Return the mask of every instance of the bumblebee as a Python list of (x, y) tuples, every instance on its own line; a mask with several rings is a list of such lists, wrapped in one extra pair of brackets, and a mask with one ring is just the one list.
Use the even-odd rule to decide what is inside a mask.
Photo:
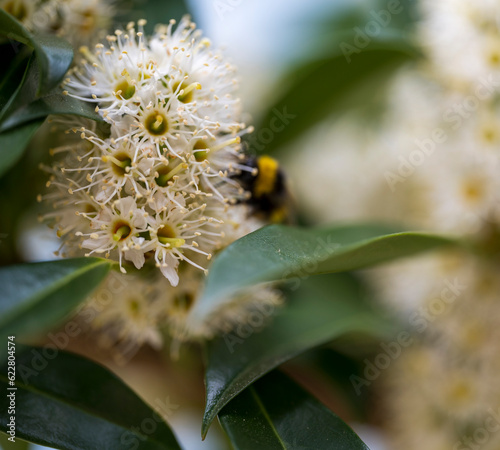
[(240, 202), (250, 206), (253, 214), (271, 223), (290, 223), (292, 220), (291, 198), (287, 186), (285, 175), (277, 160), (265, 155), (256, 157), (246, 157), (242, 162), (245, 166), (255, 169), (249, 172), (243, 171), (235, 176), (242, 188), (246, 190), (249, 194), (247, 199)]

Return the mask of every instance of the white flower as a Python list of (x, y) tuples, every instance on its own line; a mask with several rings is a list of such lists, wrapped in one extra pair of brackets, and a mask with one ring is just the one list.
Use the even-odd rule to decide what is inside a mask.
[[(484, 225), (495, 216), (500, 204), (500, 183), (498, 177), (499, 164), (481, 164), (466, 158), (462, 159), (463, 152), (452, 158), (449, 154), (439, 160), (438, 165), (433, 165), (427, 173), (428, 178), (427, 187), (429, 194), (429, 201), (432, 206), (429, 222), (434, 229), (463, 234), (471, 234), (479, 232)], [(454, 149), (459, 150), (459, 143)]]
[[(160, 349), (164, 341), (160, 330), (161, 324), (164, 319), (164, 307), (165, 301), (168, 297), (168, 292), (161, 292), (156, 285), (138, 276), (125, 275), (117, 275), (112, 273), (88, 302), (79, 314), (83, 317), (93, 317), (94, 319), (90, 322), (91, 328), (99, 333), (99, 341), (105, 347), (113, 349), (114, 355), (118, 362), (126, 362), (135, 355), (142, 345), (148, 344), (156, 349)], [(120, 282), (116, 280), (116, 276), (120, 276)]]
[(268, 285), (258, 285), (247, 289), (232, 298), (203, 318), (194, 318), (191, 313), (202, 292), (200, 279), (195, 272), (189, 271), (175, 290), (168, 307), (167, 319), (170, 331), (176, 341), (181, 342), (192, 339), (211, 339), (219, 333), (239, 333), (242, 327), (251, 328), (256, 332), (269, 324), (273, 317), (275, 310), (283, 304), (282, 293)]
[[(108, 45), (98, 44), (94, 54), (84, 47), (82, 51), (86, 59), (81, 68), (76, 68), (67, 81), (69, 94), (98, 104), (108, 119), (119, 121), (122, 113), (135, 114), (136, 119), (152, 137), (165, 137), (168, 131), (173, 135), (176, 123), (180, 122), (196, 130), (205, 130), (212, 136), (216, 133), (231, 133), (239, 130), (243, 127), (237, 120), (241, 113), (239, 99), (234, 97), (237, 84), (234, 78), (235, 69), (223, 60), (221, 55), (211, 52), (209, 40), (202, 38), (188, 18), (184, 18), (176, 29), (172, 31), (175, 20), (167, 27), (159, 27), (156, 34), (149, 39), (144, 36), (143, 27), (146, 21), (139, 21), (139, 32), (131, 24), (125, 32), (117, 31), (114, 36), (108, 36)], [(187, 130), (182, 128), (181, 134)]]
[(63, 126), (69, 127), (64, 144), (51, 150), (56, 159), (52, 167), (44, 167), (51, 176), (47, 184), (50, 192), (40, 197), (52, 203), (55, 210), (43, 217), (52, 224), (58, 223), (64, 253), (72, 256), (97, 255), (117, 261), (122, 272), (126, 273), (128, 260), (140, 271), (133, 276), (122, 275), (127, 282), (126, 292), (112, 296), (113, 300), (97, 317), (95, 324), (111, 347), (134, 348), (148, 342), (157, 349), (162, 343), (160, 330), (167, 325), (173, 340), (172, 353), (177, 354), (179, 343), (191, 339), (204, 339), (242, 324), (249, 324), (255, 315), (266, 324), (275, 308), (281, 303), (281, 294), (267, 286), (258, 286), (232, 299), (206, 317), (193, 321), (190, 313), (203, 288), (203, 278), (212, 255), (238, 238), (262, 226), (264, 222), (250, 215), (250, 209), (244, 202), (250, 195), (239, 185), (238, 176), (244, 171), (255, 173), (256, 169), (247, 164), (241, 146), (241, 136), (252, 130), (241, 123), (240, 102), (235, 96), (234, 68), (210, 48), (210, 44), (186, 17), (174, 31), (174, 21), (166, 27), (159, 26), (155, 35), (149, 38), (144, 35), (142, 20), (136, 32), (134, 23), (108, 37), (106, 44), (98, 44), (93, 52), (86, 48), (81, 48), (84, 59), (69, 74), (65, 82), (66, 94), (92, 103), (109, 127), (109, 131), (88, 120), (79, 118), (63, 119)]
[[(246, 210), (236, 205), (248, 195), (234, 177), (243, 170), (255, 170), (242, 163), (241, 135), (248, 132), (240, 121), (239, 100), (233, 96), (235, 88), (234, 69), (217, 54), (211, 51), (209, 43), (186, 17), (174, 31), (172, 21), (168, 27), (158, 27), (156, 34), (149, 39), (143, 32), (144, 21), (139, 21), (139, 32), (131, 22), (125, 31), (118, 31), (107, 39), (107, 44), (98, 44), (94, 53), (86, 48), (81, 49), (85, 59), (71, 71), (65, 82), (66, 94), (93, 103), (110, 128), (109, 134), (83, 119), (72, 119), (70, 131), (81, 140), (54, 149), (53, 154), (66, 156), (47, 170), (53, 175), (49, 184), (56, 191), (45, 197), (58, 199), (55, 206), (63, 205), (71, 218), (71, 208), (75, 215), (62, 234), (71, 254), (78, 254), (78, 246), (91, 251), (87, 255), (97, 254), (118, 260), (123, 271), (124, 260), (132, 261), (138, 269), (148, 261), (154, 262), (173, 287), (179, 283), (178, 267), (182, 260), (205, 272), (207, 262), (215, 251), (228, 244), (223, 227), (226, 217), (231, 217), (232, 228), (246, 221)], [(88, 212), (80, 206), (93, 205)]]
[(185, 201), (182, 196), (178, 196), (175, 203), (162, 196), (157, 194), (153, 202), (154, 215), (148, 215), (148, 229), (151, 235), (151, 245), (155, 250), (155, 261), (160, 270), (173, 286), (177, 286), (179, 279), (177, 269), (180, 261), (186, 261), (195, 267), (205, 270), (185, 255), (185, 250), (204, 255), (209, 259), (213, 256), (200, 248), (213, 248), (219, 241), (211, 239), (221, 237), (218, 233), (206, 230), (209, 219), (204, 215), (204, 209), (203, 205), (187, 210), (185, 206)]
[(127, 197), (115, 201), (110, 205), (103, 206), (96, 216), (89, 219), (91, 232), (87, 233), (77, 232), (76, 235), (86, 237), (81, 244), (83, 248), (92, 250), (86, 255), (88, 256), (94, 253), (110, 255), (112, 251), (117, 251), (121, 270), (125, 271), (122, 266), (122, 258), (132, 261), (138, 270), (144, 265), (144, 254), (151, 244), (139, 235), (147, 231), (147, 214), (143, 208), (139, 209), (133, 197)]
[(467, 0), (445, 0), (438, 2), (430, 0), (422, 0), (421, 5), (423, 19), (420, 29), (420, 38), (432, 63), (431, 70), (446, 83), (459, 88), (466, 88), (478, 83), (484, 78), (493, 76), (497, 79), (500, 72), (500, 53), (499, 49), (500, 37), (499, 19), (500, 13), (499, 3), (491, 0), (476, 2), (471, 2)]
[(116, 8), (114, 4), (116, 0), (58, 0), (58, 15), (60, 22), (60, 26), (58, 29), (58, 34), (66, 39), (76, 48), (83, 44), (87, 45), (101, 38), (112, 24), (112, 20), (115, 14)]

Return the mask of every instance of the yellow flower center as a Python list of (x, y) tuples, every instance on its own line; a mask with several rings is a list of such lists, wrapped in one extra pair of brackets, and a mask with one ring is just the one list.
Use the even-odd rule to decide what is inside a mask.
[(178, 92), (178, 100), (183, 103), (191, 103), (194, 99), (194, 90), (198, 90), (201, 89), (201, 85), (195, 82), (188, 85), (186, 82), (177, 82), (172, 85), (174, 92)]
[(185, 244), (185, 240), (181, 238), (177, 238), (175, 231), (170, 225), (164, 224), (157, 232), (158, 241), (162, 244), (166, 245), (168, 247), (180, 247)]
[(127, 239), (131, 234), (132, 230), (129, 224), (125, 222), (121, 221), (119, 221), (114, 225), (113, 232), (113, 240), (117, 242), (123, 241)]
[(204, 161), (207, 157), (209, 152), (206, 150), (210, 149), (204, 140), (199, 140), (194, 144), (193, 149), (193, 153), (195, 157), (196, 161), (200, 162)]
[(156, 136), (160, 136), (166, 134), (169, 129), (169, 124), (167, 118), (162, 114), (156, 111), (147, 116), (145, 123), (145, 127), (149, 133)]
[(121, 99), (122, 98), (126, 100), (132, 98), (135, 93), (136, 89), (134, 85), (130, 84), (128, 80), (125, 79), (121, 81), (121, 82), (117, 84), (115, 90), (117, 99)]

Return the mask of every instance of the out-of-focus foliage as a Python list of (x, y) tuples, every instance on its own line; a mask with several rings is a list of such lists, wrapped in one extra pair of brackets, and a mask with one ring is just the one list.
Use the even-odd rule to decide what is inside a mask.
[[(341, 4), (333, 18), (317, 25), (318, 39), (313, 38), (308, 54), (303, 55), (304, 62), (297, 61), (296, 65), (286, 72), (276, 86), (276, 93), (269, 106), (256, 125), (256, 134), (272, 125), (277, 112), (285, 111), (295, 116), (293, 123), (277, 132), (265, 146), (264, 152), (273, 152), (279, 149), (283, 150), (289, 144), (327, 116), (333, 113), (340, 115), (345, 110), (379, 101), (391, 74), (404, 63), (417, 59), (420, 53), (412, 41), (412, 27), (415, 15), (413, 2), (409, 1), (398, 2), (398, 14), (391, 14), (388, 10), (387, 2), (372, 1)], [(377, 23), (376, 32), (366, 30), (367, 24)], [(254, 138), (250, 137), (249, 141), (251, 149)], [(374, 18), (377, 13), (381, 17), (378, 21)], [(262, 151), (258, 145), (253, 151)]]
[(137, 21), (140, 19), (148, 20), (144, 30), (148, 33), (153, 33), (156, 24), (168, 24), (171, 19), (178, 21), (186, 14), (191, 14), (186, 0), (118, 0), (118, 13), (116, 17), (117, 24), (122, 25), (130, 21)]
[(347, 274), (314, 276), (305, 273), (303, 279), (297, 277), (298, 286), (294, 285), (288, 292), (287, 304), (272, 319), (269, 314), (270, 326), (263, 329), (249, 325), (243, 325), (236, 330), (208, 343), (206, 353), (207, 366), (206, 379), (207, 397), (203, 433), (207, 431), (209, 425), (225, 404), (261, 376), (296, 356), (324, 343), (328, 343), (344, 333), (362, 333), (380, 337), (386, 335), (391, 329), (391, 324), (370, 307), (364, 299), (366, 294), (359, 282)]
[[(117, 377), (102, 366), (72, 354), (60, 352), (54, 347), (47, 346), (42, 348), (29, 347), (23, 348), (17, 347), (16, 374), (16, 434), (22, 439), (59, 449), (76, 449), (105, 448), (111, 450), (127, 448), (150, 450), (181, 450), (173, 433), (158, 413), (148, 406), (127, 386)], [(7, 431), (9, 399), (4, 394), (0, 401), (0, 430)], [(9, 384), (7, 377), (7, 366), (2, 366), (0, 374), (0, 385), (5, 393)], [(151, 420), (156, 427), (142, 427), (145, 419)]]

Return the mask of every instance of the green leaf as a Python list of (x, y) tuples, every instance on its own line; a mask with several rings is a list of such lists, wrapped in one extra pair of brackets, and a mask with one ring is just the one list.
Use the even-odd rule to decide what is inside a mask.
[(104, 122), (103, 118), (95, 111), (93, 106), (88, 103), (63, 94), (61, 89), (57, 87), (44, 97), (35, 100), (38, 81), (40, 77), (39, 68), (36, 62), (36, 57), (32, 56), (27, 67), (22, 81), (15, 92), (4, 107), (0, 114), (0, 133), (28, 122), (40, 119), (45, 119), (48, 115), (55, 114), (62, 114), (77, 115), (88, 118), (95, 121)]
[[(340, 43), (348, 43), (352, 45), (352, 30), (332, 45), (332, 52), (313, 61), (309, 61), (284, 77), (277, 85), (286, 87), (272, 103), (256, 126), (256, 132), (248, 136), (249, 151), (270, 153), (289, 143), (323, 119), (334, 112), (340, 112), (358, 103), (365, 103), (383, 88), (385, 81), (390, 79), (389, 74), (406, 62), (416, 58), (417, 54), (403, 34), (395, 31), (384, 38), (380, 37), (375, 40), (359, 53), (351, 55), (350, 60), (341, 52)], [(266, 132), (265, 137), (259, 138), (261, 130)], [(359, 101), (354, 101), (353, 96), (362, 97)], [(272, 130), (272, 139), (268, 138)]]
[(40, 127), (43, 123), (43, 120), (37, 120), (7, 131), (0, 134), (0, 177), (19, 160), (34, 134)]
[(286, 281), (291, 284), (297, 284), (301, 278), (316, 274), (355, 270), (454, 243), (451, 239), (423, 233), (410, 232), (396, 233), (394, 229), (387, 226), (361, 225), (332, 228), (307, 229), (274, 225), (256, 231), (247, 235), (230, 245), (219, 254), (211, 266), (203, 294), (192, 310), (192, 322), (202, 320), (242, 289), (258, 283), (276, 281)]
[(24, 264), (0, 268), (0, 284), (2, 288), (0, 292), (0, 336), (17, 335), (33, 335), (49, 329), (60, 322), (70, 314), (76, 306), (82, 302), (98, 285), (106, 276), (112, 265), (111, 261), (94, 258), (76, 258), (47, 262)]
[(299, 288), (291, 292), (284, 307), (278, 310), (271, 324), (259, 332), (243, 327), (209, 342), (206, 349), (206, 407), (203, 422), (202, 434), (205, 435), (212, 421), (224, 405), (259, 377), (283, 363), (312, 348), (329, 342), (345, 333), (352, 332), (361, 332), (383, 336), (391, 330), (391, 325), (363, 301), (365, 294), (359, 283), (349, 274), (332, 274), (313, 277), (302, 282)]
[(7, 169), (11, 167), (19, 160), (33, 135), (42, 124), (45, 118), (51, 114), (64, 114), (77, 115), (91, 119), (95, 121), (103, 122), (102, 118), (89, 104), (77, 99), (63, 95), (59, 88), (55, 88), (50, 94), (34, 101), (40, 77), (39, 68), (34, 54), (30, 59), (20, 83), (0, 112), (0, 177)]
[(37, 57), (38, 66), (40, 75), (37, 92), (37, 96), (41, 96), (52, 90), (61, 80), (69, 68), (73, 59), (73, 51), (71, 46), (67, 41), (52, 35), (35, 35), (31, 33), (25, 28), (12, 16), (0, 8), (0, 34), (5, 35), (8, 39), (20, 42), (33, 48)]
[(131, 20), (136, 21), (140, 19), (146, 19), (147, 21), (145, 28), (146, 33), (150, 34), (154, 31), (154, 27), (158, 24), (168, 24), (171, 19), (180, 20), (186, 14), (190, 13), (187, 1), (183, 0), (133, 0), (131, 10), (126, 6), (129, 2), (125, 0), (120, 0), (124, 6), (123, 10), (126, 14), (119, 15), (117, 20), (125, 22)]
[(0, 79), (0, 110), (2, 110), (18, 87), (20, 80), (22, 80), (26, 71), (27, 65), (30, 59), (30, 51), (25, 45), (21, 51), (17, 50), (17, 52), (8, 45), (0, 45), (0, 57), (3, 60), (8, 60), (10, 64), (5, 68), (0, 68), (3, 72)]
[(104, 123), (103, 119), (94, 109), (90, 104), (66, 95), (64, 95), (60, 92), (56, 92), (51, 94), (19, 108), (4, 121), (0, 126), (0, 133), (24, 123), (43, 118), (43, 119), (49, 115), (76, 115), (100, 122)]
[[(362, 358), (354, 358), (329, 347), (322, 347), (314, 350), (305, 354), (300, 362), (300, 364), (319, 372), (330, 381), (332, 385), (336, 388), (337, 395), (341, 396), (344, 401), (351, 406), (353, 414), (357, 417), (356, 421), (361, 422), (367, 422), (370, 413), (369, 390), (358, 391), (353, 387), (352, 377), (364, 378), (363, 372), (365, 368)], [(353, 335), (345, 335), (334, 343), (337, 347), (340, 341), (344, 340), (351, 349), (354, 342), (356, 346), (358, 343), (352, 339)], [(372, 356), (368, 352), (366, 356)], [(389, 332), (386, 337), (389, 339)], [(381, 342), (377, 340), (377, 345)]]
[(348, 425), (307, 392), (286, 376), (278, 372), (273, 372), (249, 387), (225, 407), (218, 416), (222, 426), (229, 437), (235, 450), (279, 450), (324, 449), (347, 450), (370, 450)]
[(3, 108), (0, 112), (0, 124), (15, 109), (31, 102), (36, 98), (36, 92), (39, 82), (39, 71), (36, 62), (36, 55), (32, 53), (27, 66), (20, 83), (10, 97)]
[[(168, 426), (152, 408), (147, 405), (117, 377), (103, 367), (81, 357), (58, 351), (47, 346), (43, 348), (30, 348), (29, 351), (16, 351), (16, 407), (15, 416), (16, 436), (35, 443), (59, 449), (100, 449), (115, 450), (127, 448), (150, 450), (181, 450), (174, 435)], [(0, 399), (0, 430), (7, 432), (10, 418), (8, 411), (8, 399), (5, 393), (10, 393), (7, 366), (0, 371), (0, 386), (3, 394)], [(169, 414), (173, 406), (167, 400), (159, 399), (158, 408), (160, 413)]]

